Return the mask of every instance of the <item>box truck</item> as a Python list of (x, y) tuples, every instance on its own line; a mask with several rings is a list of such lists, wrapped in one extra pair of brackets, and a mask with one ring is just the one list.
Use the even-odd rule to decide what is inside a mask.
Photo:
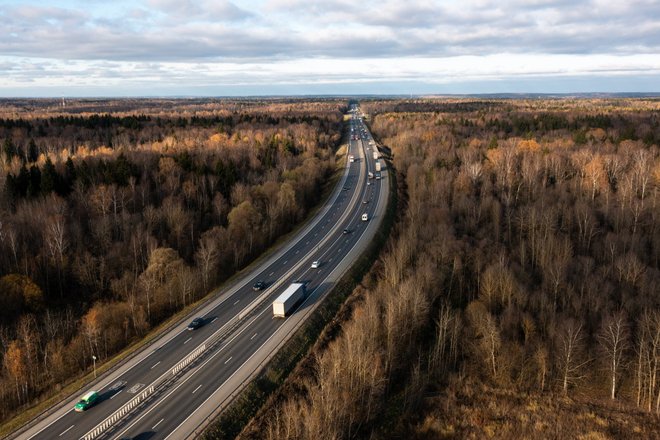
[(292, 283), (273, 303), (273, 313), (274, 317), (285, 318), (288, 313), (305, 297), (305, 285), (302, 283)]
[(375, 165), (375, 170), (376, 172), (380, 172), (381, 170), (381, 164), (379, 160), (376, 160)]
[(373, 156), (374, 160), (377, 160), (379, 157), (378, 151), (377, 151), (374, 146)]

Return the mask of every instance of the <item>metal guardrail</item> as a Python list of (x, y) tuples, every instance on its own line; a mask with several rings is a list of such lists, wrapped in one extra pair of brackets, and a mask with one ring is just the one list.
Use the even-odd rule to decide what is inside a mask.
[(176, 375), (180, 371), (188, 365), (199, 356), (206, 350), (206, 344), (202, 344), (201, 346), (196, 349), (182, 361), (177, 364), (171, 371), (172, 375)]
[(190, 353), (187, 357), (172, 368), (169, 372), (164, 374), (154, 381), (150, 386), (120, 408), (91, 430), (82, 437), (82, 440), (93, 440), (97, 438), (114, 426), (114, 424), (143, 402), (149, 397), (154, 394), (155, 390), (159, 388), (175, 376), (202, 354), (204, 353), (207, 347), (206, 344), (203, 344)]
[[(277, 283), (261, 295), (255, 300), (238, 315), (234, 323), (218, 335), (212, 335), (201, 345), (192, 352), (183, 360), (174, 366), (169, 372), (164, 374), (155, 380), (149, 387), (116, 411), (111, 415), (87, 433), (80, 438), (83, 440), (93, 440), (101, 436), (114, 426), (114, 424), (147, 399), (154, 394), (156, 390), (172, 382), (178, 374), (204, 353), (213, 351), (212, 349), (220, 343), (239, 326), (246, 322), (246, 318), (251, 315), (258, 306), (262, 305), (275, 289), (288, 280), (291, 274), (301, 266), (306, 259), (304, 258), (279, 279)], [(322, 243), (328, 240), (332, 233), (338, 228), (341, 221), (339, 221), (328, 233)], [(355, 205), (356, 194), (351, 199), (351, 204)], [(342, 215), (342, 219), (348, 215), (348, 211)]]
[(156, 386), (152, 385), (146, 389), (112, 414), (102, 422), (82, 437), (83, 440), (92, 440), (102, 434), (108, 429), (113, 426), (115, 422), (122, 418), (154, 392)]

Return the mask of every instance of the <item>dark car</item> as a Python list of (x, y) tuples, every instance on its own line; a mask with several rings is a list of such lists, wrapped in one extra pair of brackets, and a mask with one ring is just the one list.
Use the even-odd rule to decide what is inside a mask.
[(345, 235), (350, 233), (349, 229), (343, 229), (343, 234)]
[(192, 320), (187, 327), (188, 330), (194, 330), (199, 328), (204, 325), (204, 319), (199, 317), (197, 317)]
[(253, 290), (255, 291), (259, 291), (263, 290), (266, 286), (265, 282), (263, 281), (257, 281), (253, 286)]

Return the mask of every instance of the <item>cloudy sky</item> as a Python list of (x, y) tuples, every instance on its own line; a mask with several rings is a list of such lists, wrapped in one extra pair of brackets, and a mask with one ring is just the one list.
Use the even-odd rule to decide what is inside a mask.
[(224, 0), (0, 0), (0, 96), (140, 96), (330, 94), (389, 94), (543, 92), (660, 92), (660, 0)]

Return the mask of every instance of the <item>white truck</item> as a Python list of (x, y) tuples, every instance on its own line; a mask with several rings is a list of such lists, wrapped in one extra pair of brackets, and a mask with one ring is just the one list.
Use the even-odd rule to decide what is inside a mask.
[(285, 318), (288, 313), (305, 297), (305, 284), (301, 283), (293, 283), (272, 303), (274, 317)]
[(381, 162), (378, 160), (376, 160), (375, 165), (375, 170), (376, 172), (380, 172), (381, 170)]
[(379, 158), (379, 154), (377, 150), (376, 150), (374, 146), (373, 156), (374, 160), (377, 160)]

